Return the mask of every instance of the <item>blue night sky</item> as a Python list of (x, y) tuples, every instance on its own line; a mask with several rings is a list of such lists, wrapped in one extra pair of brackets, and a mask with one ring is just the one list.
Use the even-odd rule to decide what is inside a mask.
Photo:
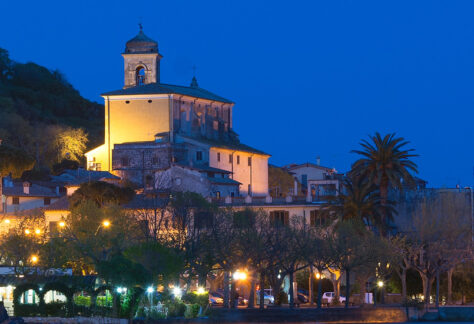
[(0, 5), (0, 46), (9, 50), (12, 58), (21, 62), (32, 61), (63, 72), (71, 83), (87, 98), (101, 102), (100, 93), (121, 88), (123, 84), (123, 63), (121, 55), (126, 41), (137, 34), (140, 19), (148, 36), (158, 41), (160, 51), (163, 56), (161, 78), (164, 83), (189, 84), (196, 64), (199, 86), (237, 102), (234, 111), (234, 127), (243, 142), (272, 154), (271, 163), (278, 165), (314, 161), (319, 154), (323, 165), (345, 172), (356, 157), (350, 150), (358, 147), (359, 140), (375, 132), (395, 132), (409, 140), (420, 156), (417, 160), (421, 176), (432, 186), (472, 185), (474, 160), (474, 1), (466, 1), (179, 1), (63, 1), (3, 1)]

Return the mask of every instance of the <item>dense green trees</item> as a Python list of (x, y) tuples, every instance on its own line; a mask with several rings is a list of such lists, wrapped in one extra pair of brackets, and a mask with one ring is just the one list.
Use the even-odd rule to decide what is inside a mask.
[[(83, 99), (59, 71), (52, 71), (33, 63), (19, 63), (10, 59), (8, 53), (5, 49), (0, 48), (0, 138), (5, 144), (13, 146), (30, 154), (36, 161), (37, 167), (50, 167), (55, 163), (59, 162), (65, 157), (74, 160), (80, 160), (87, 144), (91, 147), (98, 145), (103, 139), (103, 110), (102, 105)], [(91, 142), (87, 143), (90, 137)]]

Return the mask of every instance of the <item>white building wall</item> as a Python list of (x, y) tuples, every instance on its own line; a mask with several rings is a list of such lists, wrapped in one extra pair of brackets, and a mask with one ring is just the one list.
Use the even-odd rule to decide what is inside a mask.
[[(248, 196), (248, 188), (250, 184), (251, 186), (252, 195), (257, 196), (268, 196), (268, 160), (269, 156), (245, 152), (212, 147), (209, 154), (209, 166), (233, 172), (231, 176), (233, 179), (241, 183), (240, 190), (240, 196)], [(250, 156), (252, 160), (249, 167), (248, 160)], [(232, 160), (228, 159), (231, 154), (232, 156)], [(218, 155), (220, 152), (220, 160), (219, 162)], [(238, 156), (240, 160), (238, 164)]]
[(307, 176), (307, 180), (323, 180), (326, 173), (327, 175), (328, 171), (321, 168), (314, 167), (310, 166), (303, 166), (305, 167), (294, 168), (296, 169), (291, 169), (291, 173), (292, 171), (301, 183), (302, 181), (302, 177), (305, 173)]
[[(12, 196), (8, 196), (7, 198), (6, 196), (6, 212), (9, 213), (19, 212), (25, 210), (33, 209), (35, 208), (46, 207), (44, 204), (44, 197), (28, 197), (20, 196), (19, 199), (19, 204), (17, 205), (13, 205), (13, 198)], [(53, 203), (58, 199), (56, 198), (51, 198), (50, 202)]]

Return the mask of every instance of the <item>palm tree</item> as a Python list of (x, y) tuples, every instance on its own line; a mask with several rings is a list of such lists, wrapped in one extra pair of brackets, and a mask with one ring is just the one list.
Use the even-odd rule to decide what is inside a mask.
[(369, 226), (376, 226), (380, 228), (384, 226), (382, 221), (384, 214), (390, 219), (395, 212), (392, 201), (387, 201), (386, 205), (382, 207), (379, 190), (375, 185), (368, 182), (362, 177), (353, 176), (352, 178), (346, 178), (343, 183), (343, 190), (336, 196), (330, 199), (327, 211), (333, 214), (344, 221), (360, 221)]
[[(397, 188), (402, 189), (404, 184), (412, 185), (415, 182), (410, 172), (418, 173), (417, 165), (410, 159), (419, 155), (412, 153), (415, 149), (405, 149), (405, 146), (410, 143), (401, 137), (396, 138), (396, 133), (388, 134), (383, 137), (378, 132), (373, 136), (369, 137), (372, 143), (366, 140), (362, 140), (360, 144), (364, 150), (354, 150), (350, 152), (363, 156), (353, 164), (350, 174), (353, 176), (360, 176), (369, 183), (377, 186), (380, 192), (381, 206), (387, 206), (388, 202), (388, 192), (390, 188)], [(386, 214), (381, 221), (385, 223), (387, 220)]]

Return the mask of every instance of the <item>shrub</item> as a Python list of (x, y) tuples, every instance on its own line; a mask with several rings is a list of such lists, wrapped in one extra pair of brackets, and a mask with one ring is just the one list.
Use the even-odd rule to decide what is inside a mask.
[(195, 318), (198, 316), (201, 306), (198, 304), (189, 304), (191, 305), (186, 305), (186, 310), (184, 314), (185, 318)]
[(35, 304), (23, 304), (17, 303), (15, 304), (14, 305), (14, 315), (20, 317), (34, 317), (39, 316), (42, 314), (41, 313), (39, 305)]
[(183, 317), (186, 310), (186, 305), (180, 301), (176, 300), (175, 300), (167, 303), (166, 302), (166, 307), (168, 311), (168, 316), (171, 317)]
[(67, 304), (64, 302), (54, 302), (50, 303), (47, 303), (43, 305), (43, 307), (42, 312), (44, 316), (65, 317), (67, 316)]
[(74, 299), (74, 304), (80, 306), (85, 306), (90, 307), (91, 303), (91, 297), (89, 296), (75, 296)]
[(194, 292), (193, 292), (185, 294), (182, 298), (182, 301), (188, 304), (197, 304), (203, 307), (205, 307), (209, 302), (209, 297), (208, 293), (202, 294), (199, 295)]
[(106, 296), (97, 296), (96, 303), (97, 306), (100, 307), (112, 307), (113, 305), (113, 297), (110, 295)]

